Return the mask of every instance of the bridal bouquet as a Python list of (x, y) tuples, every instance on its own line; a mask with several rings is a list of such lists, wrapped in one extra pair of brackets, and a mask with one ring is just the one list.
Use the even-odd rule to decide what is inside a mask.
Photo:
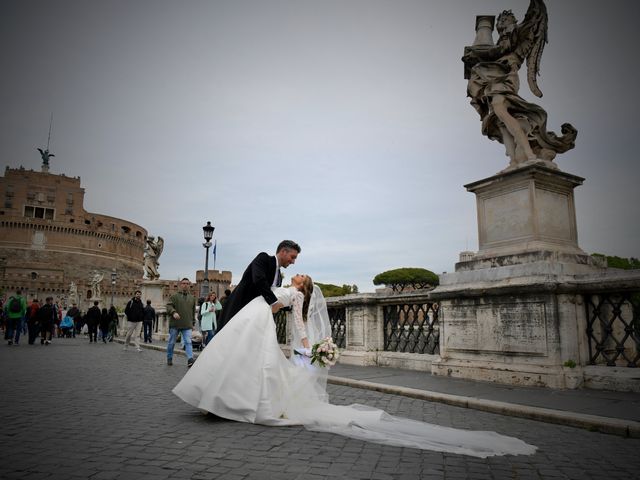
[(321, 341), (313, 345), (311, 351), (311, 364), (317, 363), (323, 367), (335, 365), (339, 356), (339, 352), (337, 346), (331, 337), (326, 337)]

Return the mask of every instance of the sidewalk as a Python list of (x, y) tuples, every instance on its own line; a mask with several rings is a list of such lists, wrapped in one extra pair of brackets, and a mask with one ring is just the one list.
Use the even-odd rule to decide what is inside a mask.
[(380, 392), (400, 395), (495, 413), (525, 418), (636, 438), (640, 438), (640, 395), (636, 393), (582, 389), (572, 390), (560, 390), (544, 388), (508, 386), (494, 383), (435, 376), (429, 373), (381, 367), (364, 367), (338, 364), (331, 369), (330, 383), (374, 390)]
[[(640, 438), (640, 395), (636, 393), (584, 389), (570, 390), (511, 386), (492, 383), (437, 376), (424, 372), (372, 366), (367, 367), (338, 364), (330, 369), (329, 384), (341, 385), (408, 397), (488, 412), (580, 428), (627, 437)], [(165, 343), (142, 344), (143, 348), (166, 351)], [(184, 354), (180, 345), (176, 345), (175, 354)], [(193, 352), (196, 359), (199, 352)]]

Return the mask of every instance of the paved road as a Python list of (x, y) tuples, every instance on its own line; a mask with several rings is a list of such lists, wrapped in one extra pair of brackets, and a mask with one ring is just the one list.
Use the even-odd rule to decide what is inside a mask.
[(540, 448), (534, 456), (481, 458), (377, 445), (328, 434), (308, 432), (302, 427), (266, 427), (232, 422), (212, 416), (204, 416), (169, 393), (186, 370), (185, 357), (176, 357), (174, 367), (166, 366), (163, 352), (150, 350), (125, 352), (119, 344), (89, 344), (85, 339), (56, 339), (51, 346), (0, 346), (1, 392), (0, 477), (4, 479), (284, 479), (288, 480), (387, 479), (626, 479), (637, 478), (640, 471), (640, 440), (488, 413), (372, 391), (333, 385), (328, 386), (332, 402), (341, 404), (362, 403), (384, 409), (390, 413), (457, 428), (493, 430), (520, 438)]

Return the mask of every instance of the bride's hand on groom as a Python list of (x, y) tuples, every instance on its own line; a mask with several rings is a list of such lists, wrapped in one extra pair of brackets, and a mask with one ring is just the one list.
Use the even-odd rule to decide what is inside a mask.
[(271, 306), (272, 313), (275, 314), (282, 308), (285, 306), (280, 302), (277, 302)]

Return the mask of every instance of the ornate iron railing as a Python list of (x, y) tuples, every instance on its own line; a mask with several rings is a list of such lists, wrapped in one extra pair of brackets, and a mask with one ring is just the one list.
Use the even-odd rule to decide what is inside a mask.
[(587, 312), (587, 331), (589, 354), (589, 365), (603, 364), (610, 366), (619, 366), (636, 367), (640, 366), (640, 292), (622, 292), (618, 293), (594, 294), (585, 296), (585, 301)]
[(346, 307), (328, 307), (328, 311), (332, 333), (332, 337), (338, 348), (346, 348)]
[(285, 309), (281, 309), (281, 310), (277, 312), (274, 316), (274, 321), (276, 325), (276, 330), (278, 342), (280, 344), (287, 344), (287, 315)]
[(383, 306), (384, 336), (384, 351), (427, 354), (439, 354), (440, 329), (438, 319), (438, 303), (415, 303), (392, 304)]

